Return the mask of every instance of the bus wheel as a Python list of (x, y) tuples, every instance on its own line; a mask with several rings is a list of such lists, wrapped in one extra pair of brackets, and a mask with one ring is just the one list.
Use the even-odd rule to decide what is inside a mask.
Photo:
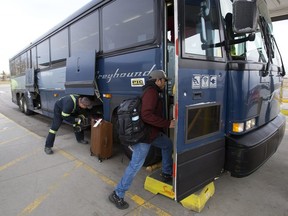
[(117, 129), (118, 131), (117, 120), (117, 115), (113, 113), (111, 121), (113, 125), (113, 143), (115, 146), (119, 146), (120, 145), (120, 141), (119, 139)]
[(23, 101), (22, 98), (24, 97), (19, 98), (21, 97), (18, 97), (18, 103), (19, 111), (24, 113)]
[(27, 115), (31, 115), (33, 112), (32, 111), (28, 109), (27, 102), (26, 98), (23, 96), (20, 101), (21, 101), (20, 104), (22, 104), (23, 109), (23, 113)]
[[(154, 146), (150, 146), (150, 149), (148, 153), (144, 163), (143, 166), (147, 167), (157, 163), (161, 162), (162, 158), (161, 153), (161, 149)], [(127, 157), (131, 160), (132, 156), (132, 151), (127, 146), (123, 146), (124, 152)]]

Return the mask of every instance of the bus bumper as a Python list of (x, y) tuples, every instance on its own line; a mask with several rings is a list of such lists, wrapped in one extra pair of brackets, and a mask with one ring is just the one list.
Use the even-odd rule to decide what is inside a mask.
[(231, 173), (231, 176), (238, 177), (244, 177), (249, 175), (255, 171), (265, 163), (276, 151), (278, 147), (281, 142), (284, 135), (286, 123), (286, 119), (284, 115), (279, 114), (275, 119), (266, 125), (248, 134), (241, 136), (236, 136), (226, 137), (225, 169)]

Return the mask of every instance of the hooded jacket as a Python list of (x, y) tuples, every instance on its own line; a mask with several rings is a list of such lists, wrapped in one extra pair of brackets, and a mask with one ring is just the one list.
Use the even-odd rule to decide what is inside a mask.
[(158, 136), (159, 132), (163, 131), (163, 128), (169, 128), (170, 124), (170, 121), (164, 118), (163, 113), (163, 104), (162, 91), (155, 83), (155, 81), (150, 80), (149, 79), (143, 87), (142, 103), (141, 112), (141, 117), (143, 121), (151, 127), (150, 135), (149, 135), (148, 139), (148, 143), (150, 143)]

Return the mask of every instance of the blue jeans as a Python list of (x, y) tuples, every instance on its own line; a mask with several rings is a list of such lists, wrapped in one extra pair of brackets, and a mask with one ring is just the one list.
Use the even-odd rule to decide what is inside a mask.
[(120, 181), (115, 188), (115, 191), (118, 197), (123, 198), (124, 198), (125, 193), (129, 188), (135, 176), (144, 164), (145, 160), (150, 148), (150, 145), (152, 145), (156, 147), (161, 148), (162, 156), (162, 172), (166, 174), (172, 174), (172, 165), (173, 161), (172, 158), (173, 146), (172, 142), (169, 138), (168, 136), (163, 133), (160, 133), (158, 137), (150, 144), (145, 143), (139, 143), (132, 146), (133, 151), (131, 160), (122, 177)]

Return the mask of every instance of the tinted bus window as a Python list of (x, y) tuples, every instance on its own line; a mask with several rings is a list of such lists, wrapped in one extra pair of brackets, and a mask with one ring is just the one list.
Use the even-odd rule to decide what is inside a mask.
[(205, 106), (196, 106), (188, 107), (186, 111), (187, 113), (186, 134), (186, 141), (190, 140), (204, 136), (208, 136), (220, 130), (220, 105), (215, 104), (217, 105)]
[(127, 47), (142, 44), (154, 38), (155, 30), (155, 17), (154, 0), (117, 0), (103, 8), (103, 51), (106, 52)]
[(16, 69), (15, 60), (12, 60), (10, 63), (10, 70), (11, 76), (15, 76), (16, 74)]
[[(201, 12), (205, 6), (201, 6), (201, 1), (185, 0), (184, 20), (184, 42), (185, 42), (184, 46), (184, 50), (185, 54), (192, 55), (200, 55), (210, 57), (222, 57), (221, 47), (215, 48), (206, 48), (206, 49), (202, 47), (203, 44), (208, 45), (212, 45), (220, 42), (219, 19), (218, 12), (215, 1), (213, 0), (210, 1), (210, 10), (203, 10), (208, 14), (201, 13)], [(201, 19), (205, 21), (201, 24)]]
[(50, 41), (46, 40), (45, 41), (41, 43), (38, 45), (37, 46), (37, 53), (38, 65), (39, 69), (43, 69), (49, 67), (50, 62), (49, 55), (49, 42)]
[(16, 58), (15, 61), (15, 69), (16, 75), (19, 75), (21, 72), (21, 57), (20, 56)]
[(95, 49), (94, 50), (98, 51), (99, 49), (99, 20), (98, 11), (96, 11), (84, 18), (71, 25), (70, 29), (71, 37), (71, 54), (72, 56), (76, 54), (77, 53), (86, 51)]
[(68, 56), (68, 29), (65, 29), (51, 37), (50, 41), (51, 45), (51, 64), (53, 65), (61, 63), (59, 62), (65, 63), (66, 59)]
[(20, 65), (21, 69), (20, 67), (20, 73), (24, 73), (25, 71), (28, 67), (28, 54), (26, 51), (25, 53), (21, 55), (21, 61)]
[(37, 67), (37, 60), (36, 47), (33, 47), (31, 50), (31, 60), (32, 66), (35, 70)]

